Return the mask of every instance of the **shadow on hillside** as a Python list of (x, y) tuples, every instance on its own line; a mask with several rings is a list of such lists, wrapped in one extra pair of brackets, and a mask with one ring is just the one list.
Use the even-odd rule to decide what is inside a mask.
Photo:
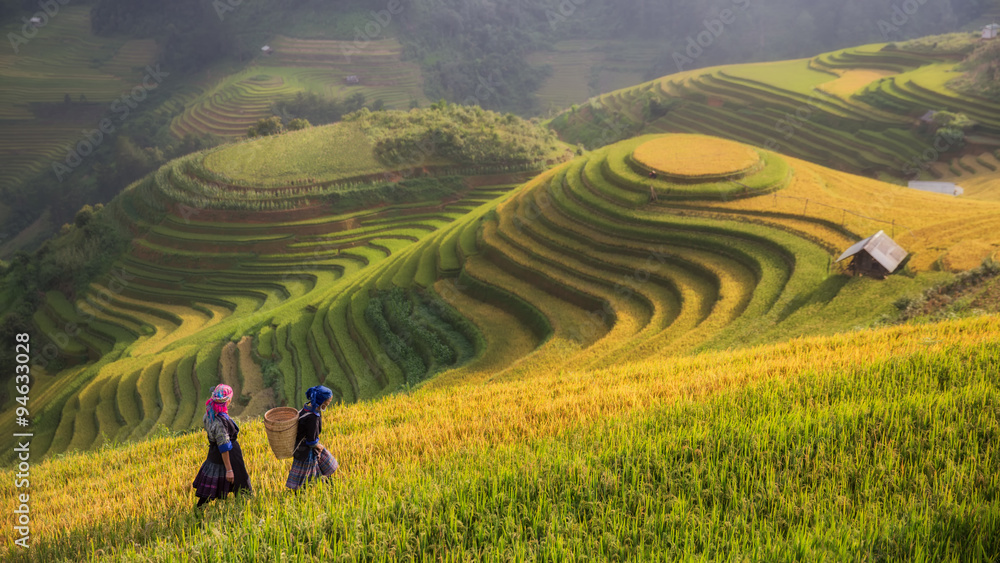
[(852, 279), (850, 275), (836, 274), (829, 277), (811, 292), (795, 296), (785, 307), (781, 312), (776, 322), (780, 323), (784, 321), (795, 312), (803, 307), (814, 304), (824, 304), (833, 300), (839, 293), (844, 286)]

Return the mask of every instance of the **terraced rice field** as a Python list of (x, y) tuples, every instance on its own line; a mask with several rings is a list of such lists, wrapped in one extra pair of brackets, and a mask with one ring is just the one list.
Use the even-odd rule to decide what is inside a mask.
[[(828, 53), (805, 60), (723, 66), (683, 72), (597, 97), (573, 112), (565, 112), (550, 123), (566, 141), (599, 146), (622, 135), (665, 132), (710, 134), (770, 149), (832, 168), (868, 176), (903, 180), (915, 169), (923, 180), (942, 176), (939, 166), (925, 166), (928, 154), (935, 154), (930, 136), (918, 131), (919, 117), (931, 109), (963, 112), (979, 124), (976, 134), (966, 139), (974, 151), (993, 151), (1000, 136), (1000, 106), (953, 91), (946, 84), (957, 76), (954, 56), (904, 51), (877, 44)], [(652, 100), (669, 109), (664, 116), (650, 116), (647, 111)]]
[[(830, 538), (809, 548), (818, 559), (857, 548), (856, 528), (881, 539), (871, 511), (926, 515), (927, 522), (949, 521), (957, 504), (930, 513), (926, 496), (964, 491), (964, 509), (987, 522), (973, 545), (912, 530), (905, 544), (947, 545), (961, 560), (994, 548), (991, 468), (998, 464), (988, 442), (997, 425), (988, 408), (995, 399), (996, 316), (865, 330), (901, 296), (943, 279), (924, 257), (942, 261), (977, 233), (991, 245), (1000, 226), (995, 202), (959, 200), (854, 177), (761, 149), (752, 149), (764, 165), (745, 170), (733, 191), (720, 191), (720, 180), (649, 179), (636, 163), (635, 150), (649, 145), (668, 152), (698, 143), (707, 150), (731, 147), (734, 142), (670, 135), (638, 138), (604, 147), (514, 185), (499, 177), (469, 178), (454, 203), (397, 205), (324, 216), (298, 206), (252, 224), (240, 211), (183, 219), (151, 185), (137, 185), (115, 211), (142, 235), (121, 266), (131, 277), (92, 320), (74, 342), (79, 354), (102, 353), (98, 365), (64, 374), (79, 384), (39, 389), (58, 427), (41, 434), (33, 446), (49, 454), (197, 426), (206, 389), (221, 379), (236, 389), (235, 415), (253, 416), (272, 400), (299, 404), (304, 387), (323, 382), (343, 404), (325, 415), (335, 432), (323, 439), (344, 464), (344, 478), (323, 489), (338, 500), (312, 507), (316, 516), (338, 514), (336, 530), (356, 528), (357, 491), (411, 491), (421, 479), (401, 480), (400, 467), (437, 475), (426, 503), (436, 515), (440, 491), (451, 491), (468, 522), (497, 493), (529, 502), (517, 530), (554, 525), (581, 508), (540, 509), (539, 482), (556, 491), (609, 487), (590, 509), (640, 494), (681, 537), (696, 525), (666, 518), (676, 509), (714, 523), (724, 519), (696, 499), (726, 507), (729, 482), (743, 499), (756, 494), (782, 504), (797, 532), (743, 523), (752, 541), (730, 531), (711, 532), (767, 559), (791, 547), (803, 535)], [(87, 549), (121, 550), (103, 539), (82, 547), (63, 527), (127, 546), (117, 557), (186, 552), (204, 524), (187, 518), (190, 476), (203, 452), (203, 437), (198, 433), (106, 449), (95, 454), (117, 471), (154, 467), (156, 455), (172, 455), (178, 464), (162, 471), (141, 470), (145, 485), (164, 491), (157, 505), (131, 504), (125, 518), (118, 503), (94, 503), (85, 496), (132, 485), (87, 478), (97, 462), (85, 455), (47, 462), (44, 480), (83, 475), (73, 496), (53, 484), (36, 499), (51, 512), (37, 532), (50, 552), (85, 559)], [(258, 500), (281, 489), (288, 465), (270, 457), (259, 421), (248, 420), (241, 436), (260, 495), (237, 507), (253, 513), (252, 525), (222, 517), (231, 534), (253, 549), (302, 546), (280, 516), (306, 506), (301, 495), (278, 503)], [(839, 275), (830, 262), (842, 249), (879, 225), (880, 212), (906, 219), (935, 237), (911, 239), (909, 273), (878, 282)], [(796, 495), (814, 478), (805, 465), (784, 466), (812, 444), (827, 444), (829, 480), (857, 484), (823, 491), (822, 509)], [(620, 477), (643, 459), (674, 459), (684, 467), (712, 462), (701, 479), (662, 498), (651, 492), (687, 482), (679, 478)], [(236, 308), (219, 324), (167, 343), (169, 332), (184, 329), (186, 310), (201, 311), (224, 300)], [(592, 526), (610, 538), (636, 538), (635, 553), (662, 553), (661, 534), (642, 535), (609, 514)], [(486, 485), (466, 503), (459, 480), (494, 473), (512, 462), (517, 468), (492, 489)], [(583, 435), (628, 464), (560, 454)], [(38, 324), (50, 330), (74, 316), (73, 305), (52, 295)], [(807, 510), (850, 515), (850, 531), (818, 528)], [(904, 493), (882, 486), (901, 462), (918, 482)], [(438, 377), (413, 379), (415, 360), (433, 377), (435, 358), (453, 354)], [(680, 543), (688, 557), (705, 553), (701, 539)], [(454, 530), (445, 543), (458, 552), (470, 536)], [(428, 550), (416, 540), (399, 540), (399, 552)], [(351, 547), (337, 543), (314, 553), (327, 558)], [(823, 215), (832, 208), (854, 216), (850, 222)], [(781, 484), (763, 493), (759, 484), (776, 475)], [(133, 343), (154, 342), (142, 354), (114, 352), (137, 349)], [(380, 527), (405, 516), (371, 516)], [(671, 455), (647, 447), (652, 434)], [(276, 365), (281, 377), (269, 385), (266, 372)], [(145, 292), (145, 310), (131, 292)], [(559, 465), (534, 474), (540, 462)], [(670, 429), (654, 425), (667, 415)]]
[[(81, 140), (81, 130), (93, 130), (112, 102), (140, 83), (147, 65), (154, 61), (157, 54), (155, 43), (151, 41), (97, 37), (91, 34), (89, 7), (66, 5), (26, 43), (19, 43), (17, 54), (12, 48), (0, 51), (0, 80), (4, 84), (0, 94), (0, 184), (15, 185), (29, 176), (47, 168), (51, 162), (65, 158), (68, 146)], [(11, 34), (22, 35), (20, 20), (0, 30), (6, 39)], [(67, 93), (74, 103), (67, 108), (63, 102)]]
[[(363, 42), (297, 39), (280, 36), (269, 44), (275, 51), (270, 55), (263, 55), (246, 69), (234, 74), (228, 74), (205, 88), (204, 92), (186, 103), (184, 112), (172, 121), (171, 129), (175, 135), (196, 134), (212, 134), (225, 138), (244, 137), (249, 126), (262, 118), (272, 116), (271, 106), (282, 99), (289, 98), (300, 92), (313, 92), (327, 97), (340, 99), (361, 92), (370, 103), (380, 99), (391, 109), (406, 109), (412, 101), (426, 106), (419, 66), (414, 63), (401, 61), (402, 46), (394, 39)], [(357, 76), (360, 82), (356, 85), (346, 83), (347, 76)]]
[(963, 188), (963, 198), (995, 201), (1000, 199), (1000, 159), (997, 155), (998, 150), (977, 155), (973, 154), (941, 161), (934, 162), (929, 164), (931, 171), (942, 181), (952, 182)]
[(645, 45), (638, 45), (625, 41), (608, 41), (578, 39), (560, 41), (554, 44), (552, 50), (531, 53), (528, 58), (529, 63), (537, 67), (549, 67), (553, 72), (544, 82), (536, 94), (543, 112), (560, 111), (574, 104), (584, 103), (590, 97), (630, 86), (642, 81), (645, 70), (650, 66), (657, 55), (656, 49)]

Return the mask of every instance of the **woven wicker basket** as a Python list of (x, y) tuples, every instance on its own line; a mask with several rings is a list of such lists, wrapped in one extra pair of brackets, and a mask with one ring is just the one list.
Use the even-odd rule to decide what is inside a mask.
[(264, 424), (269, 444), (275, 456), (279, 459), (291, 458), (295, 447), (297, 435), (298, 410), (291, 407), (276, 407), (266, 412), (264, 416)]

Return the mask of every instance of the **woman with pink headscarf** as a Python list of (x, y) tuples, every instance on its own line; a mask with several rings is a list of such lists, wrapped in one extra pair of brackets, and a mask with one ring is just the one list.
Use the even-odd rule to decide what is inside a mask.
[(239, 426), (228, 416), (228, 408), (233, 396), (233, 390), (229, 385), (221, 384), (213, 388), (206, 403), (206, 413), (203, 419), (209, 443), (207, 458), (202, 465), (192, 485), (199, 500), (197, 506), (200, 507), (209, 501), (216, 498), (224, 499), (231, 492), (252, 494), (252, 489), (240, 446), (238, 442)]

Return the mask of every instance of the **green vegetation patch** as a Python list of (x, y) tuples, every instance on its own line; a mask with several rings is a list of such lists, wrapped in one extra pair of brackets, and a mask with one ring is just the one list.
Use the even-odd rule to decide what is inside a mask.
[(378, 335), (379, 341), (389, 358), (398, 365), (405, 375), (407, 384), (414, 385), (443, 369), (457, 366), (473, 357), (475, 349), (475, 336), (470, 324), (454, 310), (430, 295), (418, 292), (408, 292), (400, 288), (394, 288), (369, 299), (365, 312), (365, 319)]
[(559, 146), (552, 132), (511, 114), (504, 115), (474, 106), (462, 106), (441, 102), (425, 110), (371, 112), (363, 109), (348, 116), (344, 120), (358, 125), (374, 146), (377, 159), (390, 168), (411, 165), (426, 166), (425, 160), (439, 159), (464, 164), (511, 164), (539, 161), (558, 152)]
[(760, 82), (770, 86), (801, 94), (810, 95), (816, 87), (831, 80), (830, 74), (809, 68), (808, 59), (800, 59), (767, 63), (726, 66), (724, 71), (726, 75)]
[(372, 144), (356, 124), (348, 123), (339, 123), (327, 126), (316, 127), (229, 146), (211, 153), (205, 157), (203, 164), (208, 170), (243, 183), (261, 185), (270, 182), (292, 183), (297, 180), (328, 181), (376, 173), (384, 170), (384, 166), (377, 161), (374, 154)]

